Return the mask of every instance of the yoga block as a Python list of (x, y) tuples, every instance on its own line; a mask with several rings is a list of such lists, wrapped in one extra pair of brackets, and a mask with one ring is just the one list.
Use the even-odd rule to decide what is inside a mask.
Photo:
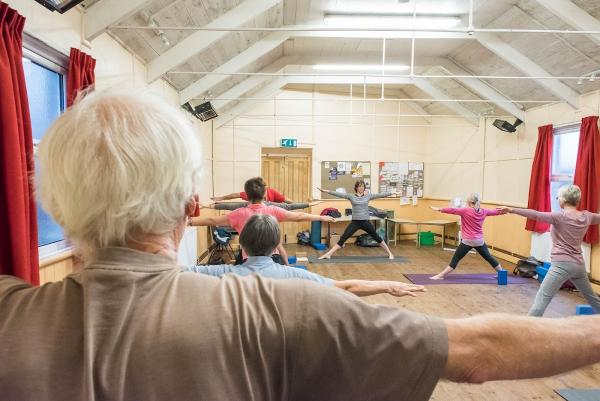
[(292, 266), (292, 267), (306, 270), (308, 271), (307, 267), (302, 265), (294, 265), (296, 266)]
[(326, 244), (318, 243), (314, 243), (310, 244), (312, 245), (314, 249), (322, 251), (327, 249), (327, 248)]
[(596, 314), (592, 307), (589, 305), (577, 305), (576, 308), (576, 315), (592, 315)]
[(292, 256), (288, 257), (288, 263), (291, 264), (295, 264), (297, 261), (297, 257), (295, 256)]
[(545, 269), (549, 269), (551, 266), (551, 262), (543, 262), (543, 266)]
[(498, 271), (498, 280), (497, 278), (498, 285), (507, 285), (508, 283), (508, 274), (507, 270), (502, 269)]
[(549, 269), (550, 268), (542, 267), (544, 266), (539, 266), (536, 268), (537, 278), (540, 283), (541, 283), (545, 277)]

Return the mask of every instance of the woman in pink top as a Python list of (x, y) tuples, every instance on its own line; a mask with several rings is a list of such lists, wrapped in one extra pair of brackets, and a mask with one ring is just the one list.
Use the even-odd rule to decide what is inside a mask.
[(430, 207), (434, 210), (449, 214), (453, 214), (461, 216), (461, 242), (457, 248), (449, 265), (441, 272), (429, 278), (433, 280), (441, 280), (455, 269), (462, 258), (473, 248), (497, 271), (501, 269), (500, 263), (491, 255), (483, 238), (483, 222), (487, 216), (494, 216), (507, 213), (499, 210), (484, 209), (480, 208), (480, 196), (476, 193), (471, 193), (467, 199), (467, 207), (461, 208), (444, 208)]
[(595, 309), (596, 313), (600, 313), (600, 298), (593, 290), (590, 284), (582, 255), (581, 244), (588, 227), (600, 223), (600, 214), (577, 210), (581, 195), (580, 187), (574, 185), (568, 185), (560, 188), (558, 192), (559, 204), (562, 210), (558, 212), (539, 212), (534, 210), (503, 207), (501, 211), (520, 215), (532, 219), (552, 224), (551, 236), (553, 244), (551, 254), (551, 268), (547, 273), (536, 295), (535, 301), (528, 314), (532, 316), (542, 316), (546, 308), (565, 281), (570, 280), (582, 294), (590, 305)]

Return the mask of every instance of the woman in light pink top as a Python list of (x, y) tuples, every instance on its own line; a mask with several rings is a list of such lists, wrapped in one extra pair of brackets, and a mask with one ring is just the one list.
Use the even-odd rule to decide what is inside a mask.
[(595, 309), (596, 313), (600, 313), (600, 298), (593, 290), (590, 284), (582, 255), (581, 244), (584, 236), (590, 225), (600, 224), (600, 215), (586, 211), (578, 211), (576, 207), (579, 203), (581, 196), (580, 188), (575, 185), (568, 185), (560, 188), (558, 194), (559, 203), (562, 210), (558, 212), (539, 212), (534, 210), (503, 207), (498, 209), (504, 212), (513, 213), (532, 219), (552, 224), (551, 236), (553, 242), (551, 254), (551, 268), (547, 273), (536, 295), (534, 303), (529, 312), (529, 316), (542, 316), (553, 297), (567, 280), (571, 281), (581, 293), (589, 304)]
[(460, 261), (471, 249), (474, 249), (497, 271), (501, 269), (500, 263), (491, 255), (483, 237), (483, 222), (487, 216), (494, 216), (507, 213), (499, 210), (483, 209), (480, 206), (480, 196), (476, 193), (472, 193), (467, 198), (467, 207), (459, 208), (446, 208), (430, 207), (434, 210), (449, 214), (453, 214), (461, 216), (461, 231), (462, 237), (461, 242), (457, 248), (449, 265), (441, 272), (429, 278), (433, 280), (441, 280), (455, 269)]

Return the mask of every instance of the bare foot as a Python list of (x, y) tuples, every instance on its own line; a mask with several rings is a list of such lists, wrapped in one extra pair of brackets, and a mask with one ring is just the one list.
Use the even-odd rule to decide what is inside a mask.
[(390, 260), (394, 260), (394, 255), (391, 255), (390, 253), (389, 258)]
[(325, 259), (329, 259), (332, 257), (329, 255), (325, 254), (318, 258), (320, 260)]
[(444, 276), (439, 274), (434, 276), (429, 277), (430, 280), (442, 280), (446, 277)]

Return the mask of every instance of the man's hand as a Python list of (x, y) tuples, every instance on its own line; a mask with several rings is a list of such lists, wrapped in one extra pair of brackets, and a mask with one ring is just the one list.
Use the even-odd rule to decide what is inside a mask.
[(330, 216), (326, 215), (325, 216), (321, 216), (321, 221), (326, 222), (330, 222), (332, 223), (336, 221), (336, 219)]
[(416, 297), (418, 292), (426, 292), (425, 286), (391, 281), (389, 283), (389, 287), (387, 291), (388, 294), (396, 297), (409, 296)]
[(503, 214), (510, 213), (512, 213), (512, 208), (505, 206), (501, 206), (496, 208), (496, 210), (497, 210)]

